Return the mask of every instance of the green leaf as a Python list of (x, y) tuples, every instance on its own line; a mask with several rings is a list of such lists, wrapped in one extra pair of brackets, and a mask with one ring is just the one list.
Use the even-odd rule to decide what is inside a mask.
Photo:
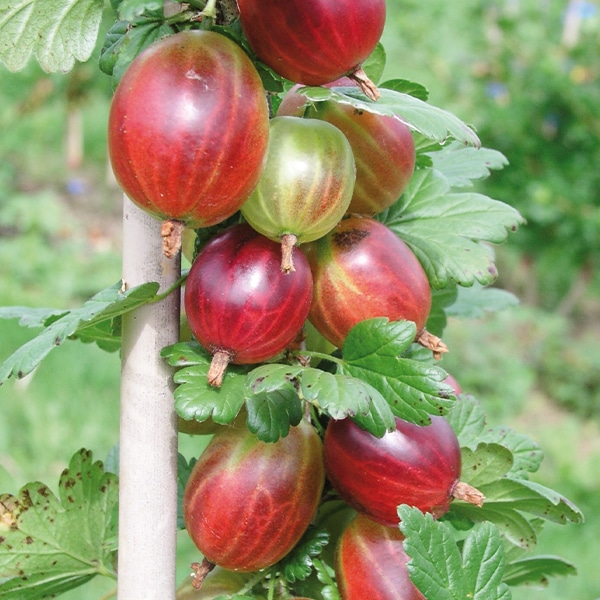
[(304, 580), (309, 577), (314, 568), (313, 559), (321, 554), (322, 549), (328, 544), (330, 535), (326, 530), (317, 528), (311, 525), (309, 527), (293, 550), (282, 559), (279, 564), (279, 569), (288, 582), (293, 583), (299, 580)]
[(373, 83), (377, 85), (383, 74), (386, 62), (386, 53), (384, 47), (381, 43), (378, 43), (373, 51), (367, 59), (363, 62), (362, 67), (369, 78)]
[(32, 55), (37, 59), (42, 69), (49, 72), (68, 71), (73, 68), (75, 61), (86, 61), (90, 56), (95, 46), (104, 7), (104, 0), (13, 0), (0, 0), (0, 59), (10, 71), (18, 71), (24, 68)]
[(201, 422), (211, 419), (217, 424), (228, 424), (235, 419), (244, 403), (247, 367), (236, 365), (229, 365), (225, 374), (222, 385), (218, 387), (211, 386), (208, 382), (207, 376), (212, 356), (196, 342), (183, 342), (163, 348), (161, 355), (171, 366), (181, 367), (174, 375), (174, 381), (177, 385), (174, 394), (176, 411), (179, 416), (187, 421), (194, 420)]
[(408, 94), (417, 98), (423, 101), (427, 101), (429, 96), (428, 90), (421, 84), (403, 79), (392, 79), (384, 82), (378, 87), (384, 88), (398, 92)]
[(480, 440), (484, 442), (499, 444), (507, 448), (511, 451), (513, 458), (513, 465), (508, 474), (516, 477), (522, 479), (526, 478), (526, 473), (531, 473), (536, 472), (539, 468), (543, 459), (543, 453), (538, 443), (533, 440), (524, 434), (518, 433), (506, 426), (498, 426), (487, 430), (481, 435)]
[[(57, 318), (52, 317), (51, 322), (40, 334), (22, 346), (9, 357), (0, 367), (0, 385), (12, 376), (21, 378), (29, 373), (53, 350), (60, 345), (68, 338), (81, 338), (92, 342), (92, 333), (100, 323), (113, 320), (128, 312), (153, 300), (159, 288), (159, 284), (154, 282), (148, 283), (123, 291), (121, 282), (112, 286), (101, 291), (85, 303), (82, 307), (68, 311)], [(104, 328), (102, 339), (106, 343)]]
[(81, 450), (72, 457), (68, 468), (60, 477), (58, 498), (46, 485), (38, 482), (26, 484), (16, 496), (5, 494), (0, 497), (0, 581), (0, 596), (7, 600), (49, 597), (79, 586), (99, 573), (116, 578), (114, 567), (116, 549), (118, 488), (116, 475), (104, 473), (101, 462), (92, 462), (92, 452)]
[(485, 414), (478, 400), (471, 395), (465, 394), (460, 394), (446, 417), (457, 435), (461, 448), (470, 448), (474, 450), (479, 442), (481, 432), (484, 430), (486, 419)]
[(423, 169), (415, 172), (402, 197), (391, 207), (377, 215), (378, 219), (391, 229), (410, 246), (424, 268), (433, 288), (439, 289), (447, 286), (452, 282), (469, 287), (476, 281), (484, 285), (492, 283), (498, 275), (490, 249), (479, 242), (501, 243), (505, 241), (509, 230), (516, 230), (523, 220), (519, 213), (512, 207), (477, 193), (451, 193), (448, 181), (438, 172), (433, 169)]
[(526, 480), (506, 477), (491, 483), (483, 485), (479, 488), (486, 498), (483, 508), (498, 508), (502, 507), (532, 514), (543, 519), (562, 524), (570, 522), (577, 523), (583, 522), (583, 515), (578, 507), (566, 498), (557, 492), (539, 484)]
[(37, 328), (44, 327), (50, 324), (49, 320), (56, 320), (69, 312), (61, 309), (41, 308), (32, 308), (20, 306), (10, 306), (8, 307), (0, 307), (0, 319), (18, 319), (20, 326), (32, 328)]
[(451, 306), (456, 301), (458, 290), (457, 285), (450, 285), (441, 290), (432, 290), (432, 304), (426, 325), (427, 331), (439, 337), (442, 337), (447, 324), (447, 307)]
[(462, 555), (450, 529), (444, 522), (434, 520), (430, 514), (423, 514), (417, 509), (403, 505), (397, 509), (401, 521), (400, 528), (405, 536), (404, 547), (410, 558), (407, 567), (412, 580), (426, 598), (434, 598), (438, 600), (463, 600), (468, 597), (477, 600), (509, 600), (511, 596), (510, 591), (502, 579), (505, 560), (501, 538), (496, 528), (490, 523), (478, 524), (468, 533), (464, 541)]
[(477, 600), (509, 600), (512, 596), (508, 587), (502, 580), (505, 565), (504, 552), (501, 539), (497, 529), (490, 523), (484, 523), (475, 527), (467, 536), (463, 548), (463, 560), (464, 570), (463, 574), (469, 590), (465, 597)]
[(444, 142), (449, 138), (453, 138), (462, 143), (479, 147), (481, 142), (475, 132), (457, 117), (451, 113), (439, 108), (411, 95), (383, 87), (379, 89), (381, 96), (376, 102), (370, 100), (356, 88), (349, 87), (323, 88), (308, 87), (298, 90), (314, 102), (329, 100), (350, 105), (356, 109), (383, 115), (398, 117), (416, 131), (428, 138), (440, 143)]
[(116, 86), (131, 63), (144, 49), (163, 38), (173, 34), (175, 31), (170, 25), (155, 21), (137, 25), (128, 29), (123, 37), (120, 41), (115, 41), (111, 50), (115, 55), (109, 61), (113, 63), (112, 74), (113, 87), (117, 87)]
[(515, 546), (528, 551), (532, 550), (537, 545), (537, 531), (526, 517), (512, 508), (484, 503), (483, 507), (479, 508), (467, 503), (452, 502), (451, 513), (447, 513), (452, 521), (457, 515), (471, 523), (482, 523), (486, 522), (493, 523), (503, 535), (507, 541)]
[(178, 504), (177, 525), (180, 530), (186, 529), (185, 523), (183, 515), (183, 497), (186, 485), (192, 470), (197, 460), (195, 457), (191, 458), (189, 462), (182, 454), (178, 453), (177, 468), (177, 482)]
[(475, 282), (472, 287), (467, 288), (459, 287), (455, 302), (446, 308), (446, 315), (454, 317), (468, 319), (475, 319), (482, 318), (487, 312), (498, 312), (519, 305), (519, 300), (515, 295), (505, 290), (485, 287)]
[(99, 64), (100, 70), (107, 75), (112, 76), (120, 51), (120, 47), (124, 40), (130, 28), (130, 24), (126, 21), (116, 21), (106, 34), (103, 45), (100, 51)]
[(546, 586), (550, 577), (557, 576), (576, 575), (577, 571), (574, 565), (566, 561), (559, 557), (548, 555), (541, 555), (522, 559), (509, 563), (505, 571), (504, 580), (509, 586), (526, 585), (531, 585)]
[(256, 434), (259, 439), (265, 442), (275, 442), (280, 438), (287, 435), (291, 426), (296, 426), (302, 418), (302, 405), (296, 391), (290, 388), (282, 388), (266, 393), (260, 393), (250, 396), (246, 401), (246, 406), (248, 413), (247, 424), (250, 431)]
[(461, 480), (477, 488), (482, 485), (493, 482), (505, 476), (510, 470), (513, 464), (513, 456), (510, 450), (498, 444), (492, 444), (480, 443), (475, 451), (468, 448), (461, 448), (462, 467)]
[(378, 391), (365, 382), (357, 378), (341, 374), (333, 374), (314, 368), (308, 368), (303, 371), (301, 379), (301, 390), (302, 396), (332, 418), (337, 420), (349, 417), (362, 424), (374, 435), (381, 437), (385, 432), (395, 428), (394, 416), (385, 400)]
[(428, 153), (432, 160), (433, 167), (445, 177), (451, 187), (469, 187), (473, 185), (473, 180), (477, 180), (487, 178), (492, 170), (502, 170), (508, 163), (506, 157), (499, 151), (487, 148), (466, 147), (458, 142), (453, 142), (444, 147), (443, 151), (437, 151)]
[(135, 21), (136, 18), (148, 13), (154, 11), (162, 15), (163, 11), (163, 0), (122, 0), (119, 6), (119, 18), (124, 21)]
[(343, 361), (339, 368), (341, 373), (351, 375), (364, 381), (381, 393), (388, 403), (395, 415), (405, 420), (420, 424), (430, 424), (430, 414), (444, 414), (453, 404), (453, 389), (443, 382), (448, 374), (437, 366), (401, 357), (402, 353), (411, 345), (415, 337), (416, 329), (414, 323), (406, 321), (389, 322), (386, 318), (376, 318), (363, 321), (352, 328), (348, 335), (343, 348)]

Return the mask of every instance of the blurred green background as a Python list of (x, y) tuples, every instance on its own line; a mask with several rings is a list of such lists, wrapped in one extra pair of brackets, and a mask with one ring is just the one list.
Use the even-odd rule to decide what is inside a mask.
[[(466, 0), (450, 5), (440, 0), (388, 0), (388, 23), (382, 40), (388, 56), (385, 78), (405, 78), (422, 83), (429, 89), (431, 102), (458, 115), (476, 128), (485, 146), (503, 151), (511, 165), (479, 184), (479, 191), (518, 207), (529, 223), (496, 250), (500, 274), (498, 285), (518, 295), (521, 306), (474, 320), (451, 320), (444, 339), (452, 351), (442, 362), (465, 389), (482, 400), (491, 424), (505, 423), (539, 441), (546, 455), (537, 480), (565, 494), (583, 509), (587, 522), (581, 526), (546, 526), (536, 552), (558, 554), (578, 566), (579, 576), (553, 579), (545, 589), (514, 589), (515, 600), (600, 599), (600, 581), (595, 571), (600, 525), (598, 513), (600, 441), (600, 281), (598, 275), (600, 232), (600, 10), (597, 2), (543, 0)], [(111, 92), (109, 79), (98, 71), (96, 56), (68, 74), (44, 74), (34, 63), (19, 74), (0, 73), (0, 305), (65, 308), (78, 306), (96, 292), (120, 279), (121, 195), (110, 175), (106, 154), (106, 124)], [(27, 481), (40, 480), (54, 486), (72, 454), (81, 446), (92, 449), (96, 458), (103, 459), (118, 440), (119, 398), (119, 357), (79, 343), (68, 343), (50, 355), (30, 377), (0, 387), (0, 491), (14, 493)], [(8, 321), (0, 322), (0, 362), (35, 333)], [(99, 598), (111, 590), (112, 582), (98, 580), (63, 597), (69, 599)], [(200, 453), (202, 440), (181, 436), (181, 452), (188, 457)], [(191, 547), (182, 535), (181, 579), (187, 572)]]

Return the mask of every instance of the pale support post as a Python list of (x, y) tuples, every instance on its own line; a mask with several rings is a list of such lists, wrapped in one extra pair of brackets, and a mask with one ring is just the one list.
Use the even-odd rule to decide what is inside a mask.
[[(180, 294), (177, 290), (159, 302), (144, 306), (123, 316), (122, 331), (122, 345), (119, 492), (118, 589), (118, 600), (175, 600), (176, 584), (177, 484), (177, 419), (174, 411), (172, 371), (160, 357), (161, 348), (179, 341)], [(161, 223), (141, 210), (125, 197), (123, 215), (123, 280), (127, 288), (151, 281), (157, 281), (163, 290), (173, 285), (181, 275), (180, 254), (169, 260), (162, 255)]]

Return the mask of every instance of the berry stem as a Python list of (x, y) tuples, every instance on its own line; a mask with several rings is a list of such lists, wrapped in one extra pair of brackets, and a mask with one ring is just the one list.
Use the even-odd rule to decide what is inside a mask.
[(282, 261), (281, 266), (282, 271), (287, 274), (295, 271), (293, 260), (293, 254), (294, 248), (297, 243), (298, 239), (296, 235), (289, 233), (281, 236)]
[(415, 341), (427, 349), (432, 351), (433, 357), (437, 360), (441, 359), (442, 355), (449, 351), (445, 343), (438, 337), (432, 334), (425, 329), (423, 329), (418, 333)]
[(371, 100), (376, 101), (380, 98), (380, 93), (377, 87), (370, 79), (362, 68), (363, 67), (358, 67), (354, 72), (348, 75), (349, 78), (356, 82), (360, 90)]
[(193, 581), (192, 585), (195, 590), (200, 590), (205, 579), (208, 574), (214, 569), (216, 565), (204, 558), (202, 563), (194, 562), (191, 564)]
[(219, 350), (214, 353), (207, 375), (207, 379), (209, 384), (214, 387), (221, 387), (227, 367), (232, 358), (231, 354), (226, 351)]
[(459, 481), (452, 491), (453, 498), (467, 502), (478, 507), (482, 507), (486, 497), (478, 490), (474, 487), (466, 483)]
[(162, 221), (161, 230), (161, 235), (163, 242), (163, 253), (166, 258), (171, 259), (180, 251), (182, 243), (182, 236), (185, 225), (182, 221), (172, 219)]

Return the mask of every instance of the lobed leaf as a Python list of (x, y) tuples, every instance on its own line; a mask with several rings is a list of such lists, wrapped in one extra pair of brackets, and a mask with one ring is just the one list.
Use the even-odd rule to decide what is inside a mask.
[(182, 454), (178, 453), (177, 462), (177, 488), (178, 500), (177, 507), (178, 505), (177, 524), (178, 528), (182, 530), (185, 529), (185, 521), (183, 515), (183, 498), (186, 485), (192, 470), (197, 460), (194, 456), (188, 461)]
[(474, 528), (467, 536), (463, 548), (463, 573), (469, 590), (466, 597), (478, 600), (511, 599), (511, 593), (507, 585), (502, 580), (505, 564), (504, 552), (501, 539), (497, 529), (490, 523), (484, 523)]
[(458, 438), (461, 448), (470, 448), (474, 450), (479, 442), (481, 432), (485, 429), (486, 416), (479, 402), (474, 396), (467, 394), (460, 394), (446, 417)]
[(0, 59), (10, 71), (19, 71), (25, 67), (31, 56), (35, 56), (42, 68), (47, 72), (68, 71), (73, 68), (75, 61), (86, 61), (90, 56), (95, 46), (104, 7), (104, 0), (19, 0), (0, 0)]
[(17, 495), (3, 494), (0, 498), (0, 597), (8, 599), (39, 598), (61, 593), (83, 584), (99, 573), (115, 577), (114, 564), (116, 549), (118, 485), (116, 476), (105, 472), (100, 462), (93, 462), (91, 451), (79, 450), (60, 477), (58, 498), (46, 485), (37, 482), (26, 484)]
[(504, 580), (507, 584), (512, 586), (523, 585), (540, 585), (544, 586), (548, 584), (548, 579), (553, 576), (577, 575), (577, 571), (574, 565), (559, 557), (548, 555), (542, 555), (522, 559), (509, 563), (505, 571)]
[(398, 509), (400, 520), (400, 528), (405, 536), (404, 547), (410, 558), (407, 567), (412, 580), (426, 598), (434, 598), (438, 600), (461, 600), (465, 598), (472, 598), (476, 600), (509, 600), (511, 596), (509, 588), (502, 580), (505, 558), (501, 539), (497, 529), (490, 523), (481, 523), (472, 528), (466, 536), (462, 549), (462, 554), (450, 528), (444, 522), (434, 520), (431, 514), (423, 514), (417, 509), (402, 504)]
[(431, 168), (416, 171), (402, 197), (391, 207), (377, 215), (378, 219), (392, 230), (410, 246), (425, 270), (432, 287), (438, 289), (447, 287), (451, 282), (468, 287), (478, 282), (486, 286), (495, 280), (497, 272), (490, 248), (480, 242), (497, 244), (505, 241), (509, 230), (515, 230), (524, 221), (518, 211), (504, 203), (477, 193), (451, 192), (449, 184), (442, 174)]
[(68, 311), (61, 314), (57, 313), (48, 317), (48, 324), (40, 334), (19, 348), (0, 365), (0, 385), (12, 376), (20, 379), (29, 373), (53, 350), (60, 345), (68, 338), (81, 338), (88, 342), (96, 341), (95, 332), (100, 334), (99, 342), (104, 344), (108, 343), (106, 327), (99, 328), (99, 324), (109, 322), (138, 307), (148, 303), (154, 299), (160, 285), (154, 282), (148, 283), (123, 291), (121, 282), (114, 285), (99, 292), (79, 308)]
[(477, 488), (482, 485), (493, 482), (503, 477), (511, 470), (513, 463), (513, 453), (507, 448), (498, 444), (494, 444), (480, 443), (474, 451), (468, 448), (461, 448), (462, 469), (461, 474), (461, 480)]
[(301, 402), (296, 391), (291, 388), (281, 388), (268, 393), (264, 392), (253, 395), (246, 399), (246, 408), (248, 413), (247, 424), (250, 431), (256, 434), (259, 439), (265, 442), (275, 442), (280, 438), (287, 435), (291, 426), (296, 426), (301, 421), (303, 413)]
[(498, 312), (519, 305), (519, 300), (515, 295), (505, 290), (498, 288), (485, 287), (479, 283), (475, 282), (472, 287), (466, 288), (462, 287), (458, 287), (455, 302), (446, 308), (446, 315), (459, 318), (470, 319), (475, 319), (482, 318), (486, 313), (493, 312)]
[(330, 534), (325, 530), (317, 528), (311, 525), (294, 548), (280, 562), (278, 566), (286, 581), (293, 583), (299, 580), (304, 580), (308, 578), (312, 572), (314, 567), (313, 559), (321, 554), (322, 549), (329, 543)]
[(528, 513), (547, 520), (561, 524), (565, 524), (568, 522), (579, 523), (583, 521), (583, 515), (578, 507), (566, 498), (557, 492), (539, 484), (526, 480), (506, 477), (494, 482), (484, 485), (479, 488), (486, 498), (484, 506), (497, 509), (501, 507)]
[(471, 187), (474, 180), (487, 178), (492, 170), (502, 170), (508, 163), (506, 157), (497, 150), (486, 148), (465, 146), (456, 142), (451, 142), (444, 147), (442, 151), (427, 152), (427, 154), (432, 160), (433, 167), (445, 177), (451, 187)]
[(480, 439), (484, 442), (494, 443), (503, 445), (511, 451), (513, 458), (513, 466), (507, 474), (521, 479), (525, 479), (527, 473), (536, 472), (539, 468), (543, 459), (543, 453), (538, 443), (533, 440), (524, 434), (518, 433), (506, 426), (498, 426), (484, 431)]
[(441, 143), (445, 142), (448, 138), (453, 138), (462, 143), (479, 147), (480, 141), (476, 133), (455, 115), (428, 103), (412, 95), (383, 87), (379, 88), (380, 98), (376, 101), (370, 100), (356, 88), (347, 87), (324, 88), (320, 87), (305, 87), (298, 91), (314, 102), (330, 100), (342, 104), (348, 104), (356, 109), (386, 116), (396, 116), (416, 131), (428, 138)]
[(390, 322), (383, 317), (362, 321), (349, 332), (343, 348), (343, 361), (340, 367), (340, 372), (361, 379), (377, 390), (387, 401), (395, 415), (408, 421), (421, 424), (429, 424), (431, 414), (444, 414), (454, 403), (452, 387), (444, 383), (447, 373), (433, 364), (402, 358), (402, 353), (412, 344), (417, 330), (413, 322), (403, 321)]
[(471, 523), (493, 523), (503, 535), (505, 539), (516, 547), (529, 551), (537, 545), (537, 533), (536, 529), (527, 518), (518, 511), (511, 508), (484, 503), (483, 507), (478, 508), (466, 503), (453, 502), (451, 509), (454, 519), (457, 515)]
[(210, 361), (204, 363), (181, 368), (174, 374), (174, 381), (177, 385), (174, 395), (175, 401), (175, 410), (181, 418), (188, 421), (193, 420), (200, 422), (210, 419), (219, 424), (227, 424), (232, 422), (238, 414), (245, 401), (245, 369), (230, 365), (225, 374), (222, 385), (218, 388), (210, 385), (207, 379)]
[(398, 514), (400, 518), (400, 528), (405, 537), (404, 547), (410, 559), (406, 565), (411, 579), (426, 598), (434, 598), (438, 600), (458, 600), (466, 597), (466, 587), (462, 573), (462, 561), (460, 553), (451, 531), (447, 525), (441, 522), (435, 522), (431, 514), (423, 514), (417, 509), (403, 505), (398, 508)]

